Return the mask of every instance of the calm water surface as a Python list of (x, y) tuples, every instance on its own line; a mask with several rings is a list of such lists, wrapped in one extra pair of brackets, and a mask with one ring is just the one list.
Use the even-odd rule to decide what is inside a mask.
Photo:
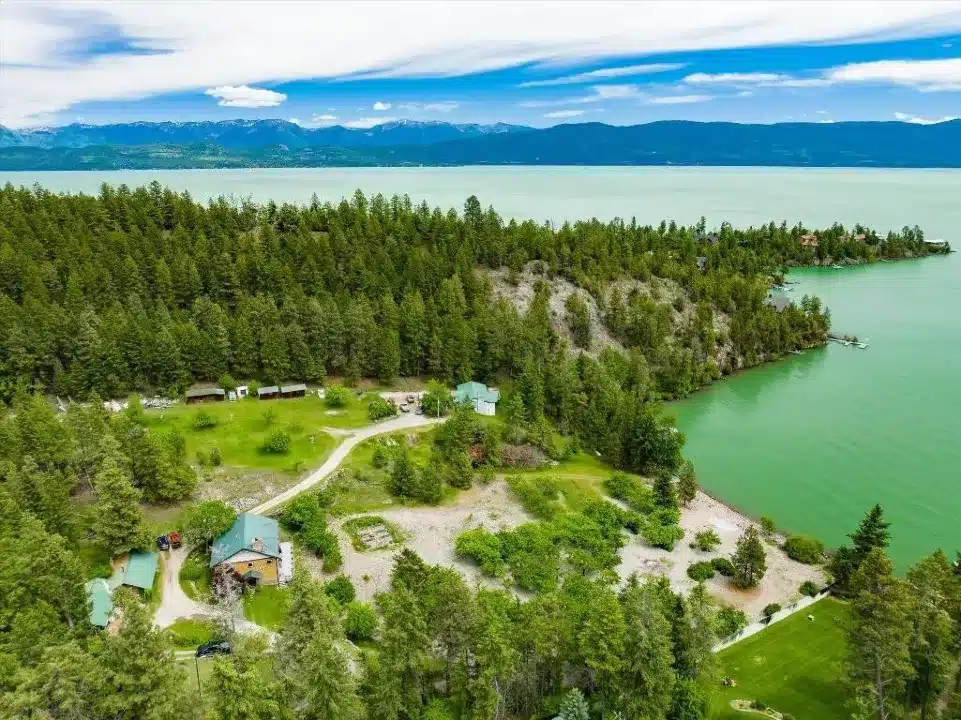
[[(831, 309), (835, 329), (869, 339), (869, 350), (833, 346), (741, 374), (675, 406), (704, 487), (750, 514), (773, 516), (783, 528), (817, 535), (837, 545), (871, 504), (881, 501), (894, 524), (892, 553), (901, 568), (934, 548), (961, 549), (961, 255), (837, 270), (806, 270), (795, 273), (795, 295), (818, 294)], [(691, 224), (704, 214), (711, 225), (726, 220), (737, 226), (784, 220), (818, 226), (859, 221), (885, 230), (918, 223), (931, 238), (944, 238), (961, 248), (961, 171), (668, 168), (459, 168), (455, 169), (361, 169), (0, 173), (0, 183), (31, 184), (37, 181), (50, 189), (95, 192), (102, 182), (137, 185), (156, 180), (202, 199), (222, 195), (304, 203), (314, 195), (334, 202), (360, 188), (367, 193), (408, 194), (413, 200), (458, 209), (472, 193), (507, 217), (560, 221), (585, 217), (634, 217), (654, 224), (665, 218)]]

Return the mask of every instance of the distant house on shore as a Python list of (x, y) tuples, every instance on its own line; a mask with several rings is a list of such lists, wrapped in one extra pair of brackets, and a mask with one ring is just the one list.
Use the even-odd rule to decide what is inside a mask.
[(785, 296), (781, 295), (769, 295), (765, 300), (765, 304), (780, 312), (793, 305), (793, 302)]
[(224, 389), (218, 388), (198, 388), (186, 391), (186, 404), (205, 402), (218, 402), (226, 400), (226, 393)]
[(304, 397), (306, 396), (307, 388), (306, 384), (300, 383), (296, 384), (285, 385), (280, 387), (280, 395), (284, 398), (293, 398)]
[(238, 516), (231, 528), (213, 543), (209, 567), (222, 570), (228, 568), (244, 582), (251, 585), (275, 585), (279, 583), (281, 574), (279, 567), (281, 559), (278, 524), (274, 519), (247, 513)]
[(469, 403), (478, 414), (489, 416), (495, 415), (496, 404), (499, 400), (499, 391), (495, 388), (489, 388), (483, 384), (474, 381), (460, 384), (452, 394), (454, 399), (457, 404)]
[(272, 399), (280, 397), (280, 389), (278, 386), (273, 385), (269, 386), (259, 387), (257, 390), (258, 399)]
[(85, 589), (90, 601), (91, 609), (89, 617), (91, 624), (100, 628), (106, 628), (109, 624), (113, 609), (113, 602), (110, 588), (106, 580), (102, 578), (96, 578), (85, 583)]
[(816, 248), (819, 246), (819, 242), (818, 238), (814, 235), (811, 234), (801, 235), (800, 241), (801, 247), (807, 247)]
[(114, 572), (107, 582), (111, 592), (121, 586), (127, 586), (143, 591), (152, 590), (159, 563), (159, 555), (155, 552), (130, 551), (130, 553), (120, 556), (114, 560)]

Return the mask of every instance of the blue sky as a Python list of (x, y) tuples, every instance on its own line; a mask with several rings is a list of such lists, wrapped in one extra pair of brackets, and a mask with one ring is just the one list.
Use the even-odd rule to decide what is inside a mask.
[(343, 124), (358, 127), (399, 119), (539, 125), (587, 121), (626, 124), (672, 119), (754, 122), (872, 120), (934, 121), (961, 116), (961, 3), (953, 2), (664, 3), (652, 2), (524, 2), (262, 3), (252, 2), (134, 3), (79, 0), (71, 3), (7, 2), (0, 4), (0, 41), (5, 49), (0, 70), (0, 123), (15, 127), (49, 124), (281, 117), (308, 126)]

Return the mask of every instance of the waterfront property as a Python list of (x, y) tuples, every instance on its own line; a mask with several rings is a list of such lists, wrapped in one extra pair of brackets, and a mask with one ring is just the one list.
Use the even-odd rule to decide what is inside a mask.
[(244, 582), (251, 585), (275, 585), (279, 583), (281, 575), (279, 568), (281, 559), (278, 524), (276, 520), (244, 512), (237, 518), (231, 528), (215, 542), (211, 550), (210, 567), (216, 569), (222, 566), (229, 569)]
[(472, 381), (458, 385), (453, 394), (454, 399), (457, 404), (469, 403), (478, 414), (489, 416), (495, 415), (496, 409), (496, 404), (499, 400), (499, 391), (495, 388), (489, 388), (484, 384)]

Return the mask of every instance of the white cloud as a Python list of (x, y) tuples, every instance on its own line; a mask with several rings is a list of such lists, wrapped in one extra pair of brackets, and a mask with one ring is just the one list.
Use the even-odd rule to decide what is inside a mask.
[[(114, 2), (107, 0), (36, 0), (3, 3), (0, 44), (3, 49), (3, 70), (0, 74), (0, 124), (23, 126), (82, 103), (144, 99), (166, 93), (202, 92), (206, 88), (255, 86), (318, 78), (457, 76), (552, 60), (585, 63), (620, 57), (727, 48), (850, 43), (918, 37), (941, 37), (961, 31), (961, 8), (933, 0), (892, 1), (872, 4), (869, 13), (859, 0), (835, 0), (830, 3), (792, 2), (764, 3), (744, 1), (709, 3), (693, 0), (634, 2), (628, 0), (588, 3), (519, 0), (507, 4), (473, 0), (451, 3), (410, 0), (378, 3), (374, 11), (349, 0), (309, 3), (275, 0), (269, 4), (270, 22), (264, 21), (264, 2)], [(164, 50), (156, 54), (115, 54), (84, 57), (98, 29), (106, 27), (122, 38), (135, 38), (139, 48)]]
[(737, 93), (737, 97), (749, 97), (753, 96), (754, 92), (751, 90), (742, 90)]
[(828, 111), (824, 109), (818, 109), (815, 114), (824, 115), (828, 114)]
[(519, 88), (555, 86), (588, 83), (603, 79), (645, 74), (661, 73), (683, 68), (687, 65), (683, 63), (656, 63), (607, 68), (543, 80), (528, 81), (518, 84)]
[(842, 83), (885, 83), (913, 87), (923, 91), (961, 91), (961, 57), (941, 60), (891, 60), (851, 64), (831, 69), (826, 75), (832, 81)]
[(372, 109), (375, 111), (388, 111), (391, 107), (391, 103), (387, 102), (377, 101), (373, 104)]
[(559, 119), (576, 117), (585, 114), (585, 110), (562, 110), (558, 111), (554, 111), (543, 114), (545, 118)]
[(344, 123), (344, 127), (356, 129), (369, 129), (375, 126), (398, 120), (396, 119), (398, 118), (378, 116), (379, 117), (364, 117), (349, 121)]
[(794, 88), (817, 87), (828, 85), (833, 82), (828, 79), (821, 77), (800, 78), (778, 73), (720, 73), (716, 74), (696, 73), (685, 77), (682, 82), (689, 85), (706, 86), (761, 87), (777, 87)]
[(293, 117), (288, 119), (289, 122), (293, 124), (299, 125), (300, 123), (300, 119), (295, 117)]
[(643, 97), (643, 93), (637, 85), (631, 84), (618, 84), (614, 85), (593, 85), (587, 95), (554, 99), (522, 101), (517, 105), (530, 108), (560, 106), (574, 104), (588, 104), (614, 100), (634, 99)]
[(691, 94), (685, 95), (665, 96), (653, 97), (647, 100), (648, 103), (658, 105), (691, 104), (709, 101), (713, 99), (711, 95)]
[(228, 107), (251, 108), (277, 107), (287, 99), (286, 94), (261, 88), (255, 88), (244, 85), (238, 86), (223, 86), (207, 89), (204, 94), (218, 99), (218, 105)]
[(436, 102), (422, 103), (412, 102), (399, 104), (397, 109), (402, 109), (414, 112), (436, 112), (447, 113), (459, 108), (460, 104), (455, 101), (440, 101)]
[(929, 125), (952, 121), (959, 119), (957, 116), (947, 116), (939, 118), (927, 118), (900, 112), (895, 112), (894, 115), (895, 119), (899, 121), (922, 125)]
[(327, 127), (336, 124), (337, 116), (332, 114), (320, 114), (318, 115), (314, 115), (311, 119), (311, 125), (318, 127)]

